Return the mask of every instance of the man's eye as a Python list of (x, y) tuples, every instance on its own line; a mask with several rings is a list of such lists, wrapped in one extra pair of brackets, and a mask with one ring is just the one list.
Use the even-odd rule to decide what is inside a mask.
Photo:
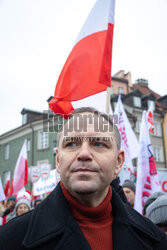
[(65, 143), (65, 147), (74, 147), (78, 146), (78, 143), (76, 142), (70, 142), (66, 144)]
[(101, 142), (95, 142), (94, 141), (93, 146), (98, 147), (107, 147), (106, 144), (105, 144)]

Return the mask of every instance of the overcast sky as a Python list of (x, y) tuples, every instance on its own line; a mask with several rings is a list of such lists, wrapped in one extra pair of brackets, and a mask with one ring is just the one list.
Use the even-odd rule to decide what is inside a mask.
[[(0, 129), (0, 134), (4, 133), (21, 125), (21, 116), (20, 112), (24, 108), (41, 111), (48, 108), (46, 101), (49, 96), (53, 95), (57, 79), (66, 59), (85, 20), (96, 0), (0, 0), (0, 82), (1, 86), (0, 95), (1, 118)], [(153, 90), (161, 95), (167, 94), (167, 69), (166, 71), (167, 59), (167, 0), (116, 0), (114, 40), (113, 49), (112, 75), (121, 69), (131, 73), (133, 82), (138, 78), (144, 78), (149, 80), (149, 85)]]

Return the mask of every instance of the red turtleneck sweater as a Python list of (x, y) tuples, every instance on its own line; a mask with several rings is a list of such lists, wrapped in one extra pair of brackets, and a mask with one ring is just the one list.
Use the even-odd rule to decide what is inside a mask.
[(106, 197), (102, 203), (96, 207), (88, 207), (83, 205), (76, 200), (67, 190), (61, 182), (61, 186), (63, 193), (65, 197), (69, 203), (72, 213), (74, 217), (78, 223), (84, 235), (92, 249), (93, 250), (103, 250), (101, 249), (109, 250), (113, 250), (112, 233), (112, 225), (113, 219), (111, 202), (112, 190), (110, 186), (109, 189), (108, 193)]

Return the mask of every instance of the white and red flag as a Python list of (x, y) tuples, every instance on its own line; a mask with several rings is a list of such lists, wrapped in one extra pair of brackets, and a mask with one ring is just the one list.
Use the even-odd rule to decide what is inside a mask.
[(12, 181), (12, 194), (14, 195), (18, 193), (28, 182), (28, 170), (27, 153), (27, 144), (26, 140), (25, 140), (20, 152), (19, 156), (17, 160)]
[(0, 178), (0, 201), (4, 201), (6, 198), (2, 184), (1, 177)]
[(4, 188), (4, 192), (7, 198), (9, 194), (10, 181), (11, 175), (10, 171), (7, 172), (5, 178), (6, 176), (5, 181)]
[[(75, 108), (85, 106), (92, 106), (97, 108), (101, 111), (105, 111), (101, 107), (106, 105), (106, 88), (111, 86), (111, 68), (112, 48), (113, 40), (114, 18), (115, 0), (97, 0), (84, 25), (80, 32), (73, 48), (65, 63), (57, 82), (54, 95), (49, 104), (50, 109), (55, 113), (67, 115)], [(77, 104), (77, 100), (82, 100), (82, 103)], [(101, 92), (101, 95), (96, 95)]]
[(117, 103), (114, 114), (118, 115), (118, 127), (121, 137), (121, 147), (125, 152), (125, 159), (124, 166), (125, 166), (131, 170), (133, 172), (132, 158), (133, 159), (137, 157), (138, 157), (139, 149), (139, 144), (135, 134), (131, 127), (130, 123), (127, 116), (121, 100), (121, 96), (119, 94)]
[(146, 111), (143, 111), (143, 113), (140, 131), (140, 136), (139, 141), (140, 147), (138, 160), (137, 169), (137, 178), (136, 187), (135, 202), (134, 207), (138, 212), (142, 214), (143, 212), (143, 207), (146, 201), (150, 195), (157, 191), (161, 190), (155, 162), (152, 150), (151, 140), (150, 139), (147, 120), (147, 116)]
[(153, 102), (152, 102), (147, 112), (147, 116), (148, 126), (149, 132), (153, 134), (154, 136), (154, 126), (153, 111)]

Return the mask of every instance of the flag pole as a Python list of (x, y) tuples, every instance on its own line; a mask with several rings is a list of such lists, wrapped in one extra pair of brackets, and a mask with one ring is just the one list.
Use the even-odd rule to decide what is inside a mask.
[(109, 87), (107, 87), (107, 91), (106, 96), (107, 94), (106, 99), (106, 114), (109, 115), (110, 111), (110, 104), (111, 90), (111, 86)]

